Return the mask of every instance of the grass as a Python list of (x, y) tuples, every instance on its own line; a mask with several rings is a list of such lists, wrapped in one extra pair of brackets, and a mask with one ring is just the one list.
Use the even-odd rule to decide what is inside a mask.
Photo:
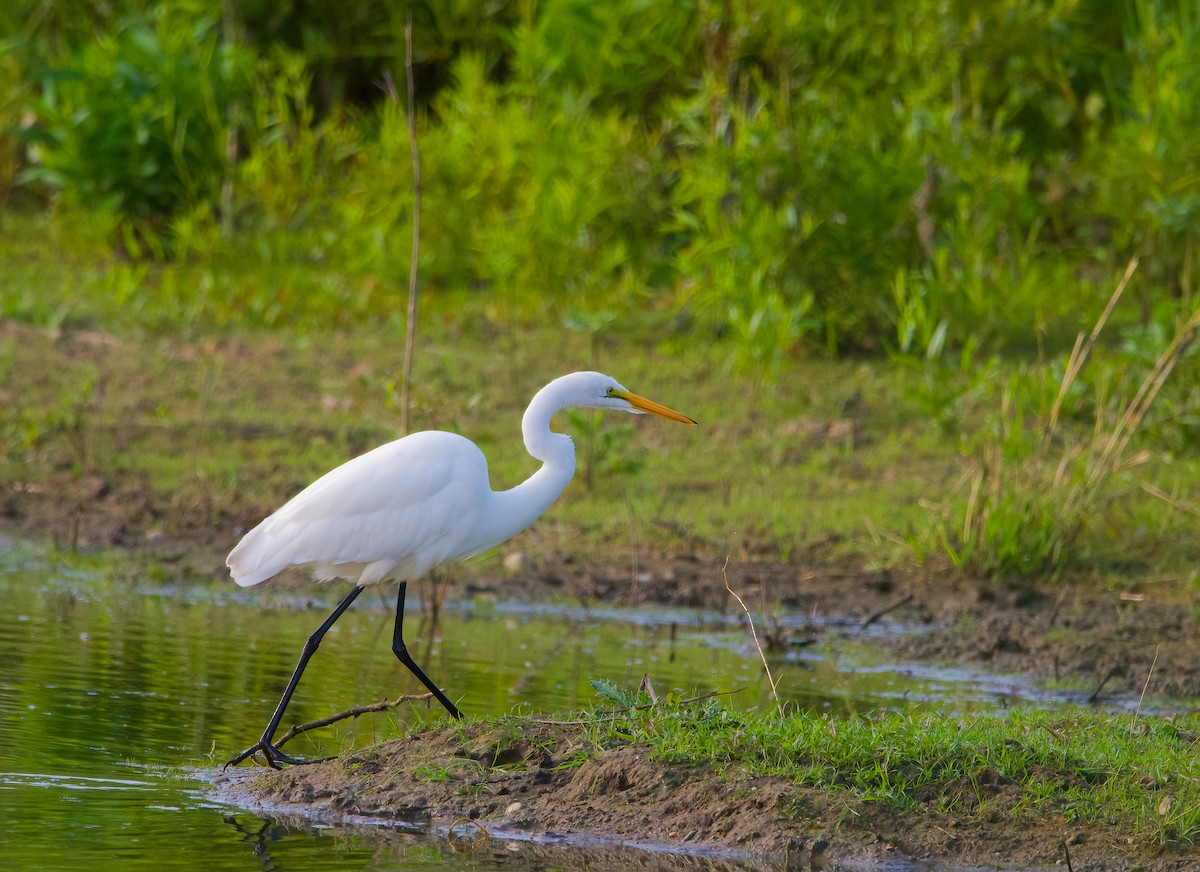
[(1132, 719), (1127, 715), (1111, 715), (1082, 710), (1051, 713), (1017, 709), (999, 717), (885, 712), (857, 718), (734, 712), (715, 699), (697, 705), (665, 705), (585, 722), (587, 746), (594, 751), (628, 743), (645, 744), (661, 762), (700, 765), (717, 763), (727, 774), (778, 776), (798, 786), (845, 793), (863, 802), (880, 802), (902, 811), (923, 807), (945, 813), (999, 814), (1015, 822), (1059, 814), (1067, 820), (1109, 825), (1154, 844), (1194, 844), (1200, 837), (1200, 772), (1195, 761), (1200, 732), (1200, 716)]
[[(653, 703), (581, 714), (569, 721), (507, 717), (474, 719), (453, 726), (459, 737), (451, 744), (436, 740), (409, 746), (430, 755), (417, 769), (423, 780), (457, 781), (466, 776), (461, 767), (483, 766), (478, 776), (487, 784), (487, 770), (497, 767), (524, 772), (553, 760), (554, 769), (576, 769), (608, 751), (632, 745), (644, 749), (652, 761), (669, 766), (694, 767), (732, 781), (774, 776), (794, 786), (797, 818), (812, 816), (801, 796), (805, 790), (827, 795), (848, 814), (858, 815), (867, 803), (957, 826), (964, 819), (986, 823), (993, 832), (1050, 822), (1054, 839), (1064, 823), (1098, 827), (1129, 845), (1147, 849), (1188, 848), (1200, 842), (1200, 773), (1196, 753), (1200, 737), (1200, 715), (1140, 718), (1080, 709), (1049, 712), (1026, 709), (976, 716), (886, 711), (856, 717), (734, 710), (717, 698), (683, 700), (673, 695)], [(415, 726), (410, 733), (444, 733), (445, 727)]]
[[(1200, 308), (1179, 319), (1168, 342), (1156, 350), (1146, 372), (1111, 380), (1106, 401), (1097, 389), (1091, 431), (1062, 426), (1063, 413), (1092, 351), (1137, 267), (1133, 259), (1088, 337), (1081, 332), (1066, 362), (1050, 407), (1039, 407), (1029, 400), (1040, 392), (1049, 397), (1047, 372), (1024, 374), (1031, 387), (1022, 388), (1016, 376), (1002, 382), (1000, 412), (969, 480), (969, 494), (959, 530), (944, 533), (945, 549), (955, 563), (977, 573), (1040, 576), (1056, 573), (1081, 557), (1073, 545), (1084, 529), (1102, 517), (1120, 489), (1113, 487), (1121, 475), (1154, 459), (1156, 454), (1136, 439), (1174, 369), (1186, 358), (1200, 324)], [(1153, 494), (1158, 488), (1143, 480), (1142, 488)], [(1170, 502), (1171, 495), (1158, 491)]]
[[(488, 454), (495, 486), (510, 486), (533, 471), (519, 440), (519, 416), (532, 393), (553, 376), (574, 368), (602, 367), (636, 390), (684, 410), (703, 424), (697, 431), (610, 415), (593, 431), (584, 415), (562, 418), (581, 446), (595, 446), (590, 489), (581, 449), (581, 475), (541, 526), (541, 535), (558, 548), (628, 540), (631, 521), (642, 530), (639, 539), (668, 549), (702, 542), (713, 554), (746, 547), (776, 556), (798, 554), (806, 540), (830, 536), (846, 554), (869, 547), (870, 528), (892, 529), (914, 521), (916, 499), (928, 486), (921, 473), (889, 476), (883, 500), (874, 471), (924, 452), (926, 470), (936, 465), (937, 448), (904, 413), (905, 374), (868, 365), (805, 361), (803, 381), (755, 391), (754, 376), (728, 373), (705, 345), (664, 335), (652, 313), (588, 343), (551, 320), (509, 325), (492, 320), (485, 297), (452, 296), (427, 299), (415, 371), (413, 427), (448, 429), (470, 435)], [(341, 331), (243, 329), (188, 321), (160, 335), (149, 291), (141, 291), (135, 307), (106, 308), (100, 284), (122, 265), (58, 258), (53, 242), (36, 238), (37, 222), (17, 228), (0, 260), (15, 267), (2, 291), (5, 312), (16, 319), (0, 347), (0, 362), (9, 383), (22, 386), (5, 409), (3, 477), (10, 480), (92, 472), (108, 479), (140, 474), (155, 491), (256, 512), (268, 511), (317, 474), (398, 433), (399, 413), (388, 401), (401, 364), (401, 328), (380, 322)], [(866, 449), (843, 440), (826, 445), (805, 424), (843, 417), (842, 407), (861, 400), (872, 413), (860, 421)], [(248, 269), (240, 283), (271, 280)], [(883, 409), (898, 410), (901, 417), (873, 415)]]
[[(701, 421), (696, 429), (609, 415), (603, 422), (575, 413), (560, 421), (581, 445), (581, 475), (523, 545), (574, 554), (634, 548), (781, 559), (860, 560), (875, 566), (939, 560), (947, 518), (964, 511), (969, 495), (960, 488), (990, 437), (990, 395), (953, 378), (944, 387), (959, 397), (950, 429), (934, 418), (923, 399), (929, 372), (885, 359), (789, 359), (775, 383), (728, 368), (727, 356), (696, 336), (672, 329), (669, 314), (650, 309), (583, 335), (551, 318), (499, 319), (488, 295), (440, 293), (423, 300), (414, 377), (413, 428), (444, 428), (469, 435), (488, 455), (496, 487), (510, 486), (533, 471), (518, 438), (520, 413), (534, 390), (570, 368), (598, 368)], [(7, 215), (0, 247), (0, 309), (12, 320), (0, 340), (0, 369), (11, 390), (0, 418), (0, 479), (50, 486), (56, 476), (96, 475), (114, 485), (136, 478), (169, 507), (154, 522), (168, 532), (184, 523), (231, 541), (234, 529), (269, 511), (317, 475), (398, 433), (400, 413), (393, 400), (402, 364), (402, 321), (353, 319), (345, 329), (316, 328), (306, 321), (285, 330), (237, 326), (236, 313), (155, 296), (161, 286), (204, 288), (207, 266), (187, 263), (135, 268), (90, 248), (64, 255), (44, 219)], [(1145, 425), (1129, 449), (1150, 452), (1134, 478), (1128, 469), (1084, 514), (1075, 567), (1093, 573), (1124, 566), (1184, 577), (1197, 554), (1187, 531), (1189, 490), (1200, 478), (1200, 467), (1183, 448), (1154, 444), (1155, 433)], [(225, 265), (221, 280), (239, 286), (277, 287), (281, 279), (260, 266)], [(994, 380), (1054, 369), (1055, 361), (993, 360), (985, 365)], [(1077, 411), (1058, 422), (1059, 433), (1088, 435), (1092, 429)], [(111, 286), (127, 281), (123, 305), (112, 306)], [(1122, 365), (1110, 351), (1101, 373)]]

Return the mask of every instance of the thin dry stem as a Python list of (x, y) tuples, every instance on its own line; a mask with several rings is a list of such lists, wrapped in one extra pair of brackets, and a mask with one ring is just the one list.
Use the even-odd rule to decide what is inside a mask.
[(1123, 294), (1139, 263), (1139, 259), (1135, 256), (1130, 260), (1122, 277), (1110, 298), (1103, 312), (1094, 326), (1085, 343), (1081, 333), (1077, 339), (1063, 377), (1058, 394), (1052, 407), (1045, 434), (1045, 438), (1055, 431), (1062, 404), (1071, 385), (1074, 381), (1118, 301)]
[(1144, 491), (1166, 503), (1176, 510), (1182, 512), (1200, 517), (1200, 509), (1193, 503), (1182, 502), (1175, 497), (1158, 487), (1148, 482), (1143, 482), (1140, 486)]
[[(411, 376), (415, 345), (415, 327), (417, 311), (417, 290), (420, 242), (421, 191), (420, 164), (415, 118), (415, 90), (412, 51), (412, 18), (409, 12), (405, 26), (405, 60), (407, 101), (404, 110), (412, 162), (414, 203), (413, 210), (413, 227), (409, 274), (404, 358), (400, 394), (401, 434), (409, 433), (409, 413), (411, 402)], [(383, 75), (382, 87), (394, 104), (400, 108), (401, 102), (391, 71)]]
[[(491, 835), (487, 829), (478, 821), (473, 818), (462, 817), (454, 820), (450, 825), (447, 832), (447, 841), (452, 850), (459, 854), (464, 853), (464, 846), (459, 844), (458, 838), (455, 834), (457, 827), (461, 824), (465, 824), (474, 826), (483, 839), (490, 839)], [(466, 847), (469, 850), (474, 850), (476, 840), (472, 839)]]
[(420, 164), (415, 121), (415, 92), (412, 50), (412, 16), (410, 11), (407, 16), (405, 26), (405, 57), (408, 106), (406, 116), (412, 160), (414, 200), (412, 243), (409, 276), (407, 317), (404, 361), (403, 366), (401, 407), (401, 429), (403, 433), (409, 433), (410, 384), (415, 342), (415, 327), (417, 303), (417, 285), (419, 261), (421, 198)]
[(722, 568), (722, 575), (726, 589), (737, 601), (746, 615), (751, 635), (757, 652), (761, 661), (770, 686), (772, 696), (778, 712), (782, 716), (782, 710), (777, 691), (777, 683), (771, 672), (757, 633), (753, 617), (742, 599), (731, 587), (727, 576), (728, 556)]
[(1107, 474), (1118, 465), (1131, 439), (1172, 371), (1194, 339), (1197, 331), (1200, 327), (1200, 308), (1198, 308), (1177, 332), (1168, 346), (1157, 358), (1150, 372), (1143, 381), (1134, 397), (1126, 405), (1117, 424), (1113, 429), (1100, 454), (1100, 461), (1092, 470), (1088, 480), (1090, 484)]
[(1158, 645), (1156, 650), (1140, 695), (1139, 700), (1131, 721), (1129, 737), (1132, 741), (1132, 739), (1141, 707), (1157, 662), (1161, 645)]
[[(1055, 501), (1053, 541), (1047, 564), (1055, 567), (1078, 532), (1085, 512), (1094, 505), (1107, 481), (1116, 473), (1148, 461), (1150, 454), (1144, 451), (1130, 453), (1130, 444), (1172, 371), (1200, 331), (1200, 308), (1193, 312), (1160, 354), (1132, 397), (1120, 407), (1115, 421), (1098, 410), (1089, 442), (1067, 441), (1048, 481), (1044, 469), (1059, 422), (1063, 403), (1138, 267), (1139, 259), (1132, 257), (1099, 318), (1086, 338), (1082, 332), (1076, 340), (1038, 444), (1017, 469), (1005, 476), (1003, 453), (998, 445), (985, 446), (983, 459), (976, 474), (963, 520), (963, 540), (974, 534), (982, 540), (988, 530), (989, 511), (1007, 487), (1017, 494), (1044, 487), (1063, 496)], [(1009, 421), (1009, 397), (1005, 395), (1002, 411), (1004, 421)], [(1082, 474), (1073, 480), (1071, 473), (1082, 459)]]

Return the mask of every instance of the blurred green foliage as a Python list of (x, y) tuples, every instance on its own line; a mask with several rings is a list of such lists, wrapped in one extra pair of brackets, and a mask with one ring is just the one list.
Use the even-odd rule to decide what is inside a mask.
[(226, 167), (224, 155), (227, 107), (244, 97), (248, 89), (239, 86), (237, 65), (232, 52), (218, 41), (215, 21), (204, 18), (175, 24), (170, 7), (163, 6), (86, 44), (73, 56), (71, 68), (49, 72), (42, 82), (41, 99), (33, 104), (44, 134), (43, 159), (31, 167), (24, 178), (44, 182), (63, 192), (70, 201), (92, 212), (114, 217), (123, 242), (135, 254), (146, 241), (154, 251), (170, 239), (164, 235), (165, 223), (176, 214), (216, 200)]
[[(377, 86), (384, 72), (402, 73), (404, 18), (413, 15), (425, 200), (421, 279), (430, 287), (491, 293), (499, 319), (613, 309), (626, 317), (668, 309), (728, 344), (730, 364), (774, 371), (807, 342), (835, 350), (908, 347), (917, 306), (950, 354), (971, 340), (991, 349), (1072, 335), (1084, 325), (1133, 251), (1150, 256), (1134, 290), (1145, 312), (1192, 293), (1200, 194), (1197, 14), (1193, 3), (1164, 0), (1044, 0), (1032, 3), (925, 0), (911, 4), (619, 0), (500, 4), (279, 3), (16, 0), (0, 12), (3, 78), (0, 109), (0, 195), (20, 188), (65, 210), (80, 209), (135, 254), (329, 267), (360, 288), (404, 276), (413, 197), (404, 115)], [(245, 299), (227, 288), (207, 302), (217, 320), (288, 320), (296, 314), (287, 299)], [(389, 295), (368, 293), (353, 318), (388, 315)], [(333, 305), (305, 315), (346, 318), (344, 288)]]
[[(726, 367), (772, 384), (803, 355), (885, 352), (922, 375), (910, 400), (941, 435), (963, 440), (985, 397), (996, 405), (1013, 465), (1044, 411), (1039, 392), (1015, 382), (996, 401), (996, 355), (1022, 355), (1052, 369), (1078, 333), (1089, 329), (1133, 255), (1142, 261), (1103, 341), (1120, 349), (1079, 392), (1077, 423), (1095, 422), (1105, 381), (1161, 354), (1194, 308), (1200, 208), (1200, 14), (1194, 0), (917, 0), (904, 4), (778, 0), (550, 0), (514, 3), (173, 0), (14, 0), (0, 8), (0, 209), (47, 214), (65, 248), (102, 244), (127, 259), (65, 300), (43, 301), (29, 288), (0, 284), (0, 313), (60, 325), (90, 296), (89, 312), (131, 312), (159, 330), (234, 325), (309, 330), (397, 320), (409, 266), (414, 194), (406, 109), (388, 99), (379, 81), (389, 72), (403, 82), (405, 18), (412, 14), (422, 201), (421, 281), (427, 294), (450, 301), (474, 297), (470, 311), (501, 327), (541, 319), (592, 335), (640, 329), (667, 342), (713, 343)], [(1186, 354), (1140, 434), (1170, 453), (1193, 449), (1200, 438), (1194, 388), (1197, 358)], [(1020, 525), (996, 541), (1026, 538)]]

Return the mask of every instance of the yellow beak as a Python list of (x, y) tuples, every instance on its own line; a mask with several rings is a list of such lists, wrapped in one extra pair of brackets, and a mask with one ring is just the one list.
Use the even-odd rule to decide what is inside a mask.
[(613, 394), (625, 400), (638, 411), (663, 417), (678, 422), (696, 426), (697, 422), (691, 418), (660, 404), (630, 392), (614, 391)]

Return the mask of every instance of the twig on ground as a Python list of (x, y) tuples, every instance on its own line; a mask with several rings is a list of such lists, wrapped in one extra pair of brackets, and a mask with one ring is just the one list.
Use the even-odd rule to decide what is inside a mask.
[(644, 690), (650, 698), (651, 704), (658, 704), (659, 699), (653, 687), (648, 673), (645, 673), (638, 690)]
[(862, 620), (860, 624), (860, 629), (865, 629), (875, 622), (879, 619), (913, 599), (913, 594), (910, 590), (895, 600), (885, 605)]
[(1087, 699), (1087, 704), (1091, 705), (1096, 703), (1099, 698), (1101, 692), (1104, 687), (1120, 670), (1116, 667), (1112, 667), (1104, 676), (1091, 694)]
[(292, 726), (274, 743), (275, 747), (280, 747), (291, 739), (303, 733), (333, 724), (340, 720), (351, 718), (356, 718), (364, 714), (379, 712), (394, 708), (407, 702), (427, 701), (433, 698), (431, 692), (422, 694), (403, 695), (393, 700), (385, 699), (375, 703), (357, 706), (329, 716), (302, 724)]
[(737, 601), (746, 615), (751, 635), (771, 689), (771, 694), (779, 714), (782, 715), (782, 710), (777, 691), (777, 683), (772, 675), (755, 627), (753, 617), (742, 599), (731, 587), (727, 576), (728, 556), (722, 567), (722, 575), (726, 589)]

